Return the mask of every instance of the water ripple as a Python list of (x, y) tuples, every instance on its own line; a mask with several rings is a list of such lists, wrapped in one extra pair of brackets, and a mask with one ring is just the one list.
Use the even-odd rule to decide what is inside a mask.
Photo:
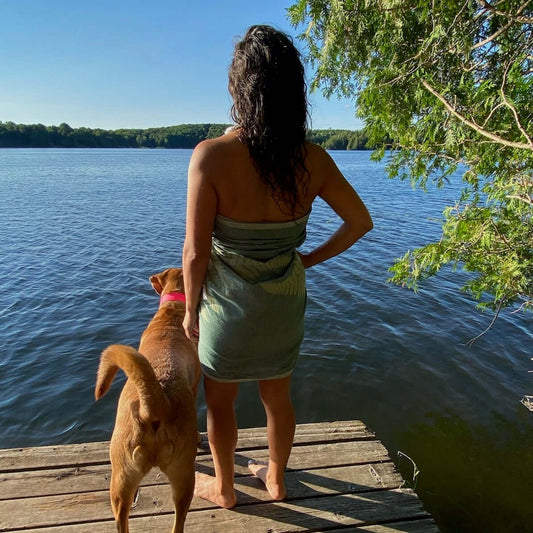
[[(418, 295), (386, 283), (389, 265), (406, 251), (438, 237), (443, 206), (458, 195), (457, 176), (446, 190), (425, 195), (400, 182), (385, 179), (383, 165), (372, 163), (367, 153), (334, 153), (336, 161), (368, 205), (376, 229), (346, 253), (308, 271), (307, 333), (294, 379), (294, 401), (300, 422), (361, 418), (373, 428), (392, 451), (402, 449), (413, 456), (423, 471), (421, 485), (425, 502), (434, 512), (463, 515), (459, 506), (445, 499), (451, 471), (457, 479), (452, 491), (468, 502), (471, 490), (482, 490), (489, 509), (500, 505), (474, 481), (480, 473), (464, 467), (466, 449), (488, 450), (500, 459), (499, 467), (483, 466), (485, 486), (497, 484), (514, 497), (513, 515), (524, 519), (525, 500), (533, 462), (519, 444), (533, 440), (530, 414), (518, 404), (521, 395), (533, 392), (530, 357), (533, 334), (529, 317), (504, 312), (492, 330), (469, 348), (466, 342), (485, 328), (492, 317), (473, 311), (473, 304), (456, 289), (466, 279), (465, 274), (444, 270), (438, 279), (428, 281)], [(99, 354), (111, 342), (137, 345), (140, 335), (157, 307), (158, 298), (147, 280), (151, 274), (180, 263), (185, 218), (186, 174), (190, 150), (0, 150), (0, 215), (10, 223), (0, 225), (0, 276), (0, 333), (4, 350), (0, 358), (0, 448), (109, 439), (123, 375), (119, 376), (105, 399), (95, 404), (92, 396)], [(324, 241), (338, 225), (339, 219), (322, 201), (317, 201), (310, 217), (306, 250)], [(236, 404), (241, 425), (264, 425), (263, 415), (252, 385), (246, 384)], [(522, 454), (521, 467), (510, 482), (498, 472), (513, 471), (515, 454)], [(205, 405), (201, 394), (198, 404), (200, 427), (205, 426)], [(506, 458), (491, 446), (493, 441), (508, 451)]]

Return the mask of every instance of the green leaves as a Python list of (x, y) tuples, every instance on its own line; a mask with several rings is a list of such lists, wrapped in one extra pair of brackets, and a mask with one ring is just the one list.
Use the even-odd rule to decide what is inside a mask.
[(461, 164), (464, 187), (456, 203), (443, 212), (442, 233), (440, 241), (406, 253), (391, 269), (393, 282), (415, 289), (428, 277), (437, 274), (444, 264), (462, 267), (473, 275), (463, 287), (481, 306), (496, 309), (512, 305), (525, 309), (533, 307), (533, 214), (533, 11), (533, 6), (516, 0), (500, 1), (495, 12), (493, 2), (486, 3), (473, 0), (382, 0), (370, 1), (298, 0), (290, 10), (292, 24), (306, 26), (301, 38), (307, 45), (310, 59), (316, 67), (315, 85), (329, 95), (336, 93), (353, 97), (359, 117), (364, 120), (370, 144), (377, 147), (373, 158), (379, 160), (389, 152), (388, 176), (409, 180), (415, 187), (445, 186), (448, 178)]

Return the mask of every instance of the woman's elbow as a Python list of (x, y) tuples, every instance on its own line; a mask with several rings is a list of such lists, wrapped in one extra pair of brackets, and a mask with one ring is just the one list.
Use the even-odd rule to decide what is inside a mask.
[(363, 226), (365, 234), (372, 230), (374, 227), (373, 221), (370, 215), (368, 215), (368, 217)]
[(357, 224), (357, 228), (356, 232), (359, 234), (359, 238), (361, 237), (373, 229), (374, 225), (373, 226), (373, 221), (370, 215), (371, 214), (366, 213), (366, 216), (365, 216), (358, 220)]
[(183, 255), (182, 257), (183, 265), (197, 265), (209, 262), (210, 254), (210, 249), (202, 250), (195, 246), (188, 243), (185, 243), (183, 250)]

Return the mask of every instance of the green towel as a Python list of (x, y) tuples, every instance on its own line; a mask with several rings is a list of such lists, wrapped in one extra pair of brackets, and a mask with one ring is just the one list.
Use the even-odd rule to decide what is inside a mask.
[(218, 216), (215, 222), (212, 251), (199, 312), (200, 335), (199, 342), (199, 354), (203, 372), (213, 379), (224, 382), (259, 380), (285, 377), (293, 371), (304, 334), (304, 316), (306, 303), (305, 270), (295, 250), (305, 239), (308, 215), (294, 221), (278, 223), (246, 223)]

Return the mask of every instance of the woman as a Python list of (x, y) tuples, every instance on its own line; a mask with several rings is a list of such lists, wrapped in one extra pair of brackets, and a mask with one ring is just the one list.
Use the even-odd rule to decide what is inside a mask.
[[(269, 453), (269, 463), (250, 462), (250, 471), (262, 480), (274, 501), (285, 498), (284, 473), (292, 446), (295, 428), (295, 418), (290, 396), (290, 381), (302, 339), (306, 297), (304, 269), (331, 258), (347, 249), (372, 228), (372, 221), (366, 207), (323, 149), (306, 141), (307, 104), (304, 71), (298, 52), (286, 35), (268, 26), (252, 26), (236, 46), (229, 72), (229, 90), (233, 99), (232, 116), (237, 126), (223, 136), (200, 143), (193, 152), (189, 166), (186, 235), (183, 253), (184, 280), (187, 304), (183, 326), (188, 337), (192, 339), (199, 318), (199, 354), (203, 371), (207, 410), (207, 431), (215, 469), (215, 477), (197, 473), (195, 494), (228, 509), (237, 504), (234, 489), (234, 455), (237, 439), (237, 427), (234, 406), (240, 381), (258, 380), (260, 395), (266, 412)], [(318, 195), (342, 218), (342, 225), (325, 243), (305, 255), (294, 250), (304, 242), (306, 222), (313, 202)]]

